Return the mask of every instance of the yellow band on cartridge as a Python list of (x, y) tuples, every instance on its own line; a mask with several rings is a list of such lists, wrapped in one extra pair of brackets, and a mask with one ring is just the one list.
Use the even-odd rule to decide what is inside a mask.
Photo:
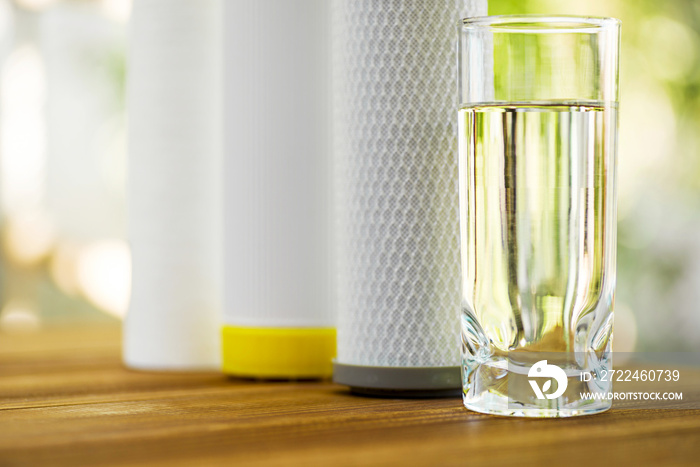
[(323, 378), (332, 376), (332, 362), (336, 354), (336, 330), (332, 328), (278, 328), (244, 327), (225, 325), (222, 332), (223, 364), (224, 373), (237, 376), (265, 378)]

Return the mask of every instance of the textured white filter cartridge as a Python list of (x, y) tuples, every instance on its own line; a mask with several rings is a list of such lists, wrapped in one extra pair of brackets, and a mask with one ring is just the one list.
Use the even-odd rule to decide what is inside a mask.
[(335, 333), (329, 299), (328, 228), (330, 161), (329, 121), (328, 2), (323, 0), (230, 0), (225, 3), (225, 150), (225, 324), (223, 328), (224, 371), (231, 374), (258, 377), (330, 377), (335, 349)]
[(365, 392), (396, 390), (436, 395), (460, 390), (459, 349), (460, 271), (456, 113), (458, 105), (458, 74), (456, 52), (458, 23), (461, 18), (486, 14), (486, 0), (353, 0), (332, 1), (335, 171), (338, 250), (338, 352), (334, 380)]
[(221, 284), (223, 275), (221, 262), (222, 248), (221, 133), (222, 65), (221, 0), (139, 0), (133, 4), (131, 31), (128, 86), (129, 138), (128, 205), (129, 217), (129, 236), (133, 260), (133, 279), (131, 304), (124, 326), (124, 360), (128, 366), (141, 369), (195, 369), (218, 368), (220, 364)]

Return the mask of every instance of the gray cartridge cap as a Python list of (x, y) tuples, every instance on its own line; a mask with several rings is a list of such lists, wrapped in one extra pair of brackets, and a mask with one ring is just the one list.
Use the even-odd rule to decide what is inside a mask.
[(354, 393), (367, 395), (401, 397), (458, 397), (461, 392), (461, 372), (459, 367), (455, 366), (431, 367), (387, 367), (352, 365), (334, 362), (334, 382), (349, 386)]

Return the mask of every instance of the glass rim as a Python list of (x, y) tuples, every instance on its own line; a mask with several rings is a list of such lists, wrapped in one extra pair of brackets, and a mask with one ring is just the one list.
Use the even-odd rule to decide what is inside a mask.
[(621, 20), (610, 17), (602, 17), (567, 15), (496, 15), (492, 16), (484, 16), (470, 17), (462, 19), (462, 30), (474, 30), (478, 29), (489, 30), (496, 32), (502, 32), (528, 34), (559, 33), (594, 33), (604, 30), (617, 27), (621, 24)]

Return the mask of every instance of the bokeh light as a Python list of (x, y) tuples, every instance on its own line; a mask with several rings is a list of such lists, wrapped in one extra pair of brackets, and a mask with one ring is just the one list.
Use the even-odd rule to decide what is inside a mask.
[(129, 303), (131, 283), (131, 263), (129, 247), (123, 240), (112, 239), (95, 242), (82, 249), (79, 254), (78, 265), (78, 282), (80, 290), (86, 298), (101, 309), (118, 317), (124, 317)]
[(42, 261), (49, 253), (53, 245), (54, 235), (52, 225), (47, 215), (37, 212), (26, 212), (12, 215), (7, 218), (3, 234), (3, 247), (8, 259), (22, 266), (32, 266)]
[(0, 311), (0, 331), (8, 333), (26, 333), (35, 331), (40, 328), (40, 319), (35, 308), (31, 305), (20, 300), (11, 300), (4, 305)]

